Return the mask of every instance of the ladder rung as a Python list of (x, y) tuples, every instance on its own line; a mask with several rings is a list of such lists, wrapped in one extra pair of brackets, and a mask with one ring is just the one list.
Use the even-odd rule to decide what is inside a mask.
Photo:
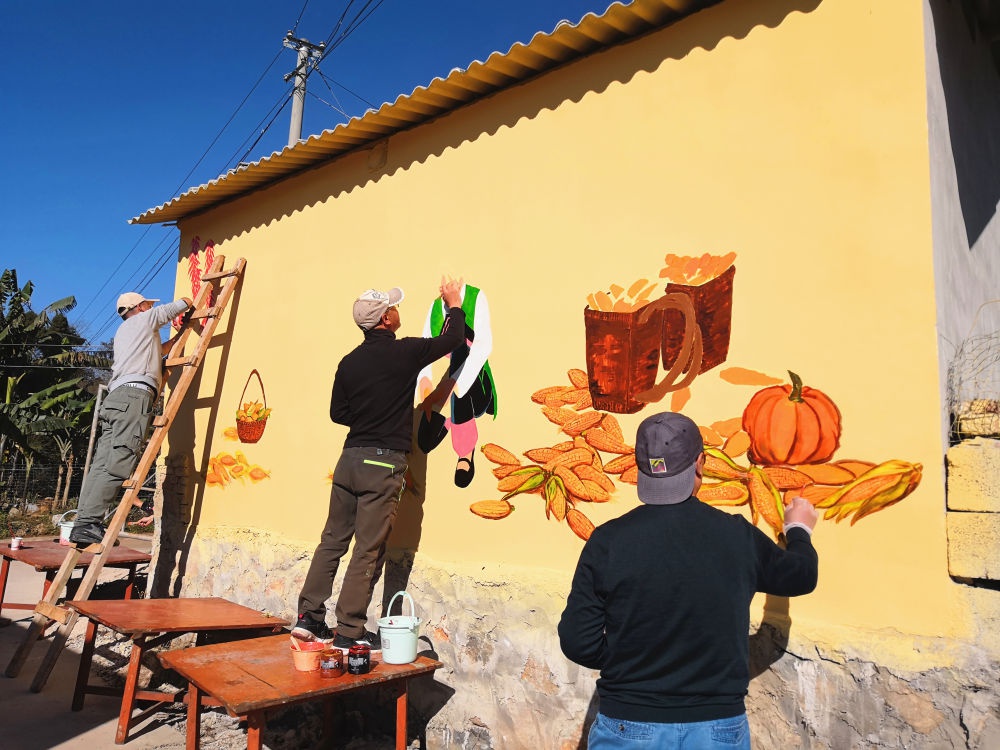
[(57, 606), (45, 601), (39, 601), (36, 606), (34, 611), (61, 624), (65, 624), (71, 616), (69, 610), (63, 607)]
[(170, 422), (169, 418), (163, 415), (155, 417), (154, 418), (151, 425), (155, 428), (168, 426)]
[(187, 365), (194, 364), (195, 359), (192, 355), (191, 357), (182, 357), (167, 359), (165, 363), (167, 367), (171, 367), (179, 365)]
[(237, 274), (236, 270), (228, 270), (223, 269), (222, 271), (211, 273), (206, 273), (201, 276), (201, 281), (209, 281), (234, 276)]
[(195, 311), (190, 315), (190, 319), (203, 319), (216, 317), (217, 313), (217, 307), (212, 307), (201, 310)]
[(127, 489), (131, 489), (137, 487), (137, 481), (129, 479), (122, 482), (122, 488)]

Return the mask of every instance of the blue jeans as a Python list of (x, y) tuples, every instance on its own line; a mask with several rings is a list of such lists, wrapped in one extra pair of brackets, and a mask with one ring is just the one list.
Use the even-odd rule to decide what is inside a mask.
[(745, 714), (730, 718), (690, 723), (666, 723), (638, 722), (609, 718), (599, 712), (589, 732), (588, 750), (633, 750), (638, 747), (653, 750), (667, 749), (676, 750), (751, 750), (748, 720)]

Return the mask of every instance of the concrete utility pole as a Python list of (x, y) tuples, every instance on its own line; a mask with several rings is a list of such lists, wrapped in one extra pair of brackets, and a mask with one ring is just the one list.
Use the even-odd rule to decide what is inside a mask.
[(310, 43), (306, 40), (293, 37), (289, 31), (284, 40), (284, 47), (297, 50), (297, 64), (295, 69), (283, 78), (286, 83), (294, 77), (295, 84), (292, 96), (292, 111), (289, 131), (288, 146), (294, 146), (300, 140), (301, 136), (306, 80), (309, 68), (317, 66), (325, 47), (323, 43), (316, 45)]

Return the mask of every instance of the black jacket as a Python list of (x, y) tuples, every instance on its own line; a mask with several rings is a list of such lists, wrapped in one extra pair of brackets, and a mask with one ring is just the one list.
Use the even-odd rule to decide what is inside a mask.
[(748, 650), (749, 606), (756, 591), (789, 597), (809, 593), (817, 586), (818, 558), (807, 532), (799, 528), (788, 529), (786, 550), (744, 519), (691, 498), (676, 505), (643, 505), (596, 528), (583, 548), (558, 629), (562, 650), (570, 660), (601, 672), (597, 683), (601, 713), (609, 717), (642, 722), (675, 723), (714, 720), (742, 714), (749, 681)]
[(413, 425), (414, 398), (418, 376), (423, 367), (446, 355), (464, 342), (465, 312), (459, 307), (449, 309), (441, 334), (434, 338), (408, 337), (397, 339), (393, 332), (383, 329), (365, 330), (363, 342), (340, 361), (335, 375), (330, 406), (331, 419), (350, 428), (344, 447), (379, 447), (409, 452)]

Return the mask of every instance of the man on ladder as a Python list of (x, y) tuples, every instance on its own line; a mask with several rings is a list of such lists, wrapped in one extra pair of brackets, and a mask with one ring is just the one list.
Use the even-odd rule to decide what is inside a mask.
[(135, 292), (128, 292), (118, 297), (117, 312), (124, 319), (114, 336), (112, 376), (108, 386), (109, 392), (102, 405), (99, 416), (100, 432), (92, 465), (82, 485), (77, 517), (69, 538), (71, 543), (79, 545), (101, 544), (107, 531), (103, 522), (107, 512), (122, 492), (122, 485), (134, 472), (141, 456), (153, 417), (153, 407), (159, 396), (164, 358), (169, 352), (173, 341), (161, 342), (159, 329), (192, 307), (192, 300), (186, 297), (161, 306), (154, 306), (155, 301)]

